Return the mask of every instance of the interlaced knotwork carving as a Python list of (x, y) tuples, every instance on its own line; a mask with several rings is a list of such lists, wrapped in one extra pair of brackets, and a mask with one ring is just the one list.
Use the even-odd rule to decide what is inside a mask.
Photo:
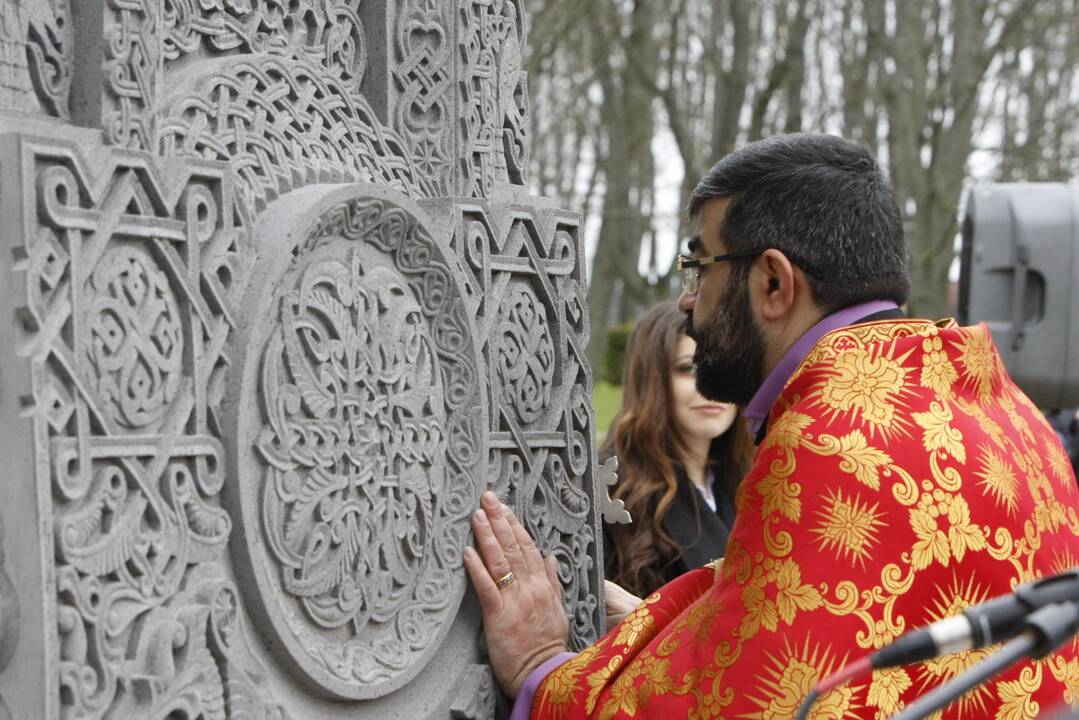
[(98, 395), (106, 404), (113, 419), (124, 428), (140, 429), (160, 421), (178, 392), (182, 374), (183, 336), (179, 309), (166, 277), (146, 251), (135, 245), (110, 247), (89, 277), (91, 304), (88, 309), (87, 325), (89, 337), (85, 348)]
[(249, 0), (163, 0), (164, 58), (171, 61), (206, 48), (218, 53), (267, 53), (296, 59), (321, 68), (324, 73), (358, 86), (366, 70), (366, 47), (363, 27), (356, 10), (358, 3), (352, 0), (263, 0), (259, 3)]
[(72, 71), (71, 29), (69, 0), (7, 0), (0, 4), (0, 109), (16, 109), (42, 112), (65, 119), (69, 118), (69, 94)]
[(471, 197), (490, 197), (496, 180), (521, 185), (526, 183), (530, 143), (529, 134), (527, 78), (521, 67), (522, 49), (524, 42), (524, 15), (519, 0), (458, 0), (458, 44), (462, 58), (458, 81), (460, 91), (458, 116), (462, 129), (460, 160), (459, 194)]
[(443, 196), (451, 193), (453, 124), (449, 121), (452, 105), (452, 49), (446, 4), (431, 0), (402, 0), (397, 12), (396, 37), (393, 49), (396, 61), (391, 68), (397, 94), (394, 124), (410, 147), (420, 179), (428, 196)]
[(104, 48), (105, 56), (101, 74), (104, 79), (102, 125), (107, 142), (121, 147), (152, 149), (155, 144), (155, 119), (162, 77), (162, 61), (157, 2), (153, 0), (97, 0), (104, 3)]
[(519, 422), (529, 425), (539, 419), (550, 403), (555, 370), (555, 353), (544, 306), (528, 286), (521, 284), (504, 300), (500, 308), (495, 341), (497, 346), (496, 367), (503, 395), (503, 406), (514, 411)]
[(589, 333), (582, 289), (583, 263), (575, 218), (551, 211), (534, 214), (517, 205), (463, 206), (456, 238), (481, 301), (476, 308), (478, 326), (484, 331), (491, 389), (490, 457), (488, 475), (496, 493), (511, 498), (543, 551), (556, 557), (568, 608), (573, 608), (571, 627), (574, 643), (580, 646), (594, 640), (599, 623), (595, 590), (602, 582), (601, 569), (593, 562), (597, 552), (592, 491), (594, 484), (591, 406), (586, 390), (591, 384), (584, 351)]
[(272, 297), (251, 300), (251, 307), (273, 307), (271, 318), (254, 330), (249, 345), (264, 348), (258, 362), (247, 360), (243, 376), (257, 382), (260, 426), (247, 429), (242, 408), (237, 438), (252, 437), (258, 462), (239, 467), (247, 549), (265, 609), (290, 656), (314, 682), (336, 697), (367, 698), (385, 695), (413, 677), (433, 654), (451, 623), (464, 588), (460, 554), (468, 533), (468, 517), (483, 489), (474, 474), (482, 456), (481, 403), (477, 365), (453, 272), (426, 228), (400, 206), (381, 198), (344, 201), (327, 209), (288, 255), (288, 266)]
[(268, 55), (218, 61), (215, 73), (203, 73), (194, 84), (194, 89), (171, 101), (161, 127), (161, 150), (167, 155), (188, 155), (227, 161), (242, 180), (242, 193), (250, 208), (260, 208), (283, 192), (313, 182), (371, 181), (385, 184), (412, 196), (420, 184), (409, 154), (398, 136), (379, 124), (366, 101), (337, 79), (327, 77), (310, 66)]
[[(450, 714), (479, 719), (497, 715), (495, 684), (475, 641), (479, 620), (474, 607), (459, 612), (468, 584), (460, 558), (482, 490), (492, 489), (513, 506), (545, 552), (556, 556), (578, 646), (593, 638), (601, 619), (589, 376), (582, 353), (588, 330), (577, 222), (523, 191), (529, 150), (522, 0), (0, 0), (0, 190), (7, 231), (0, 240), (0, 296), (18, 299), (1, 335), (11, 342), (0, 413), (33, 424), (33, 443), (12, 448), (14, 464), (32, 464), (36, 486), (15, 493), (18, 563), (9, 540), (6, 572), (18, 583), (25, 625), (13, 661), (12, 596), (0, 556), (0, 669), (36, 683), (39, 659), (41, 683), (12, 700), (8, 674), (4, 700), (20, 715), (86, 720), (153, 718), (287, 720), (277, 690), (297, 716), (336, 714), (344, 720)], [(40, 543), (40, 557), (23, 559), (27, 531)], [(249, 611), (260, 626), (257, 640), (246, 631)]]
[[(261, 392), (268, 417), (258, 443), (259, 454), (270, 464), (262, 505), (271, 552), (281, 566), (283, 589), (300, 600), (308, 618), (323, 629), (347, 626), (359, 637), (417, 603), (437, 611), (444, 601), (436, 584), (419, 588), (427, 543), (434, 524), (432, 489), (443, 474), (445, 408), (436, 353), (417, 302), (400, 276), (383, 267), (364, 268), (356, 252), (347, 261), (327, 260), (307, 266), (293, 289), (280, 299), (280, 328), (271, 338), (265, 352)], [(381, 570), (391, 571), (385, 582), (376, 582)], [(412, 626), (421, 641), (425, 627)]]
[(257, 682), (240, 668), (251, 664), (218, 637), (226, 623), (212, 619), (221, 599), (200, 589), (211, 574), (219, 577), (232, 522), (217, 500), (225, 479), (220, 412), (234, 308), (245, 287), (250, 252), (244, 211), (236, 205), (233, 184), (222, 166), (171, 167), (168, 179), (145, 155), (103, 155), (107, 162), (91, 171), (80, 154), (64, 143), (36, 140), (22, 147), (30, 165), (21, 191), (36, 211), (23, 253), (26, 303), (20, 314), (28, 338), (19, 351), (32, 363), (35, 440), (44, 449), (38, 481), (52, 486), (50, 516), (55, 536), (55, 599), (50, 601), (60, 639), (49, 666), (58, 668), (61, 718), (178, 717), (224, 718), (231, 694), (257, 695)]

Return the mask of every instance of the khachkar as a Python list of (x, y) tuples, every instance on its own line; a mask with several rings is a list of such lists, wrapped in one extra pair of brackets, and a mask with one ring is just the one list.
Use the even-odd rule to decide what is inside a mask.
[(0, 9), (0, 421), (5, 461), (0, 486), (0, 718), (238, 719), (485, 718), (496, 715), (497, 692), (483, 659), (478, 614), (460, 560), (480, 494), (490, 487), (514, 506), (545, 552), (557, 557), (576, 644), (592, 641), (601, 621), (598, 525), (582, 252), (577, 218), (527, 193), (528, 105), (521, 60), (526, 18), (519, 0), (3, 0)]

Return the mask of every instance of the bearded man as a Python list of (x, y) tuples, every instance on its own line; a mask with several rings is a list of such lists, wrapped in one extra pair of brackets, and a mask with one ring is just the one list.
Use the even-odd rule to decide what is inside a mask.
[[(517, 698), (513, 718), (791, 717), (818, 680), (904, 634), (1034, 579), (1079, 564), (1079, 494), (1068, 458), (1039, 411), (1008, 377), (986, 327), (906, 319), (899, 308), (911, 291), (901, 221), (890, 185), (868, 149), (825, 134), (795, 134), (757, 142), (720, 160), (697, 185), (689, 208), (697, 226), (688, 257), (679, 259), (685, 288), (680, 302), (695, 337), (698, 388), (708, 399), (741, 404), (759, 446), (754, 464), (739, 488), (736, 519), (725, 559), (682, 575), (636, 606), (596, 644), (576, 654), (566, 652), (566, 626), (555, 576), (510, 511), (489, 493), (472, 519), (478, 550), (466, 549), (465, 562), (480, 600), (492, 666), (505, 693)], [(1043, 662), (1023, 662), (949, 706), (943, 717), (1025, 718), (1065, 701), (1079, 701), (1079, 659), (1072, 643)], [(988, 655), (980, 650), (873, 673), (821, 696), (816, 711), (830, 718), (884, 718)]]

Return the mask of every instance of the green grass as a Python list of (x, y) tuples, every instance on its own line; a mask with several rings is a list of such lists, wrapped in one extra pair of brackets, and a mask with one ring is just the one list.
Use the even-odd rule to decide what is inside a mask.
[(593, 400), (595, 415), (597, 442), (602, 442), (601, 438), (607, 433), (611, 422), (621, 405), (622, 399), (622, 387), (600, 381), (594, 385)]

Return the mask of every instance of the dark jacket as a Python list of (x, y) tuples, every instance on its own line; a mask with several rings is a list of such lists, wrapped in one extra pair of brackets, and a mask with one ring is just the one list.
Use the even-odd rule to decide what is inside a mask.
[(717, 482), (712, 485), (716, 503), (714, 513), (683, 471), (678, 469), (678, 485), (673, 502), (663, 520), (663, 527), (682, 549), (682, 555), (663, 573), (667, 582), (684, 573), (725, 555), (727, 541), (735, 520), (734, 487), (726, 487)]
[[(714, 513), (682, 470), (677, 468), (678, 482), (675, 496), (662, 522), (664, 529), (682, 549), (681, 554), (661, 570), (663, 585), (684, 573), (724, 556), (729, 535), (734, 523), (735, 511), (734, 497), (736, 488), (717, 482), (712, 486), (718, 508)], [(604, 529), (605, 556), (611, 559), (613, 550), (609, 535)], [(644, 518), (633, 518), (634, 523), (644, 522)]]

